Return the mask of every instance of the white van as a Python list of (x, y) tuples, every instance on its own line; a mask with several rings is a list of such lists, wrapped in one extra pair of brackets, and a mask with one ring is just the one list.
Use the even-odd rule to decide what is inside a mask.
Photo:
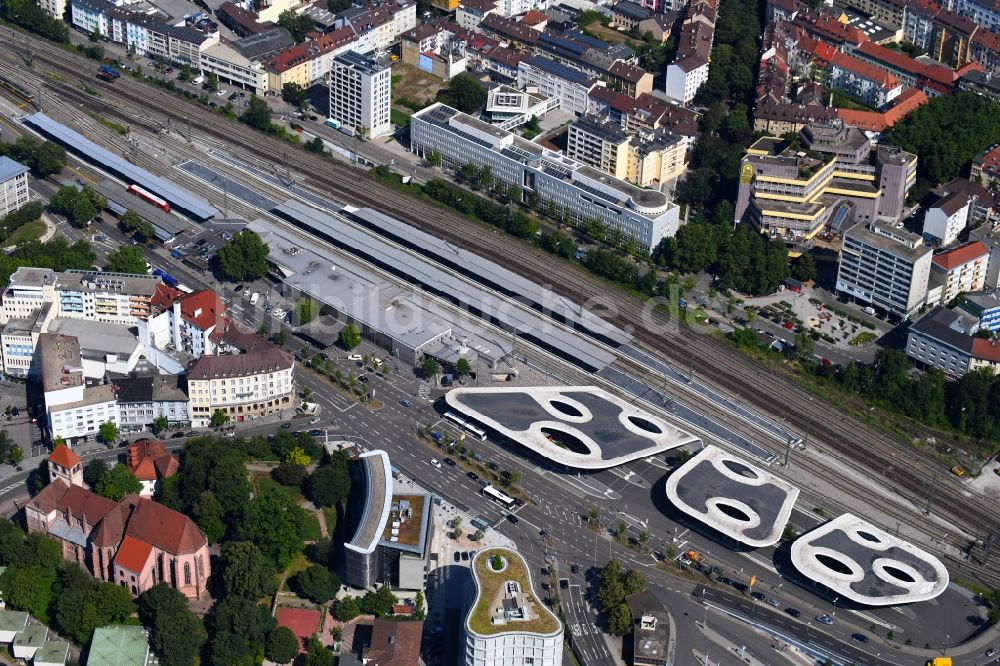
[(193, 84), (198, 85), (202, 84), (205, 80), (205, 76), (201, 74), (198, 74), (192, 81)]
[(256, 305), (260, 297), (258, 292), (254, 292), (251, 296), (249, 302), (252, 305)]
[(862, 308), (862, 312), (866, 313), (866, 314), (874, 316), (876, 312), (874, 308), (870, 306), (869, 306)]

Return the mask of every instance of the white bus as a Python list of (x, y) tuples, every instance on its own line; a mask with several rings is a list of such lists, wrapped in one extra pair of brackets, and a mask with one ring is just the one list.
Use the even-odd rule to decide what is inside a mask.
[(481, 441), (485, 441), (487, 437), (485, 431), (474, 424), (466, 420), (454, 412), (449, 411), (445, 413), (444, 418), (464, 429)]
[(483, 488), (481, 492), (483, 496), (493, 500), (509, 511), (514, 509), (516, 506), (516, 500), (501, 492), (491, 485)]
[(481, 441), (485, 441), (487, 437), (486, 432), (477, 426), (476, 426), (471, 423), (467, 422), (465, 427), (471, 434)]

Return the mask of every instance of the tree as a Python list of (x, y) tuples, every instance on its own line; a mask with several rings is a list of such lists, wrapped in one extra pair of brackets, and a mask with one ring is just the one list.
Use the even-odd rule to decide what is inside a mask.
[(225, 511), (221, 504), (211, 491), (205, 489), (191, 507), (192, 517), (205, 534), (209, 543), (213, 544), (222, 541), (226, 533), (226, 518)]
[(276, 566), (284, 569), (303, 548), (302, 534), (307, 517), (304, 509), (283, 493), (272, 493), (267, 495), (259, 496), (246, 503), (235, 531), (237, 539), (251, 541), (257, 544), (264, 556)]
[(319, 315), (319, 307), (316, 301), (308, 298), (298, 300), (297, 307), (297, 325), (305, 325), (309, 323)]
[(597, 507), (591, 507), (588, 513), (588, 519), (591, 524), (596, 524), (599, 518), (599, 511)]
[(40, 178), (45, 178), (49, 176), (60, 172), (66, 166), (66, 154), (65, 150), (62, 146), (51, 141), (46, 140), (39, 145), (32, 156), (27, 160), (27, 164), (32, 171), (34, 175)]
[(296, 83), (285, 83), (282, 88), (281, 92), (282, 100), (297, 107), (303, 106), (308, 100), (308, 96), (306, 90), (300, 85)]
[(442, 160), (442, 156), (437, 150), (433, 150), (426, 156), (426, 160), (429, 166), (440, 166)]
[(359, 329), (353, 324), (349, 324), (341, 330), (339, 337), (339, 341), (343, 347), (349, 351), (357, 347), (361, 342), (361, 335)]
[(136, 610), (136, 605), (128, 588), (109, 582), (95, 582), (78, 567), (65, 567), (59, 572), (58, 592), (53, 604), (53, 614), (55, 623), (63, 634), (68, 636), (78, 643), (85, 644), (90, 638), (95, 628), (109, 624), (125, 622)]
[(208, 72), (206, 76), (206, 89), (210, 92), (216, 92), (218, 89), (219, 80), (218, 75), (214, 72)]
[(271, 113), (270, 108), (264, 100), (255, 95), (252, 96), (248, 105), (240, 117), (240, 121), (262, 131), (268, 131), (272, 128)]
[(101, 475), (96, 487), (96, 492), (100, 495), (117, 502), (126, 495), (140, 493), (142, 489), (142, 484), (128, 467), (122, 464), (118, 464)]
[(215, 607), (209, 619), (210, 633), (212, 637), (210, 648), (210, 662), (212, 666), (255, 666), (260, 663), (264, 653), (266, 640), (276, 625), (267, 605), (258, 604), (257, 600), (240, 597), (224, 597)]
[(792, 262), (791, 269), (791, 276), (795, 279), (804, 282), (815, 280), (817, 276), (817, 271), (814, 259), (810, 253), (806, 252)]
[(165, 415), (160, 415), (153, 419), (151, 427), (152, 427), (152, 432), (158, 436), (165, 432), (169, 426), (169, 421)]
[(325, 144), (322, 138), (317, 136), (307, 141), (303, 144), (303, 148), (308, 152), (315, 154), (324, 154), (326, 151)]
[(451, 79), (449, 83), (447, 96), (453, 106), (460, 111), (470, 114), (477, 114), (487, 100), (487, 92), (473, 76), (465, 73), (461, 73)]
[(24, 450), (20, 446), (16, 445), (9, 450), (9, 460), (14, 466), (20, 465), (24, 457)]
[(152, 225), (141, 217), (135, 210), (129, 209), (119, 217), (118, 222), (120, 227), (126, 232), (130, 234), (139, 242), (146, 242), (155, 236), (155, 231)]
[(335, 14), (343, 11), (350, 8), (352, 5), (351, 0), (328, 0), (327, 5), (330, 12)]
[(815, 353), (815, 341), (809, 332), (803, 331), (796, 334), (795, 339), (794, 348), (795, 356), (801, 360), (812, 360)]
[(271, 596), (276, 589), (275, 568), (267, 559), (255, 543), (246, 541), (225, 542), (222, 547), (223, 581), (227, 596), (237, 596), (250, 599), (256, 599)]
[(333, 615), (339, 621), (346, 622), (358, 616), (362, 612), (359, 599), (355, 597), (347, 597), (337, 601), (333, 608)]
[(10, 565), (0, 577), (0, 590), (6, 603), (14, 609), (29, 612), (44, 623), (48, 621), (48, 611), (53, 595), (53, 587), (55, 580), (55, 570), (36, 565)]
[(440, 368), (439, 364), (433, 357), (425, 356), (421, 366), (421, 371), (424, 376), (428, 378), (432, 377), (437, 374)]
[(193, 70), (190, 64), (185, 63), (178, 74), (177, 79), (181, 81), (191, 81), (193, 77)]
[(318, 604), (323, 604), (334, 598), (340, 587), (341, 582), (333, 572), (325, 565), (313, 565), (295, 576), (293, 584), (298, 594)]
[(84, 467), (83, 476), (84, 481), (90, 488), (95, 488), (103, 475), (107, 472), (108, 468), (104, 460), (98, 458), (94, 458)]
[(119, 434), (119, 430), (117, 424), (112, 421), (107, 421), (100, 424), (98, 432), (98, 438), (106, 444), (112, 444), (117, 441)]
[(201, 620), (190, 611), (186, 598), (178, 591), (164, 583), (159, 583), (142, 594), (138, 600), (140, 621), (150, 630), (150, 645), (159, 657), (161, 666), (188, 666), (197, 661), (197, 657), (207, 639), (207, 632)]
[(229, 415), (217, 408), (210, 418), (210, 423), (211, 427), (218, 429), (226, 425), (229, 421)]
[(125, 245), (108, 254), (106, 258), (108, 263), (105, 269), (111, 272), (135, 274), (145, 274), (147, 265), (142, 250), (137, 246), (133, 246)]
[(289, 31), (296, 43), (304, 41), (306, 34), (315, 30), (315, 25), (312, 19), (306, 14), (299, 14), (297, 15), (290, 10), (285, 10), (280, 13), (277, 22), (279, 26), (284, 28)]
[(277, 626), (269, 635), (266, 643), (265, 654), (268, 660), (280, 664), (286, 664), (290, 662), (299, 654), (300, 644), (298, 637), (288, 627), (282, 626)]
[(336, 662), (336, 657), (325, 647), (321, 643), (318, 638), (314, 637), (309, 640), (308, 649), (303, 661), (303, 666), (333, 666)]
[(305, 466), (288, 461), (284, 461), (271, 471), (271, 475), (274, 480), (283, 485), (290, 486), (299, 487), (305, 479), (307, 474)]
[(383, 585), (375, 591), (368, 591), (362, 598), (360, 602), (361, 611), (367, 614), (375, 615), (377, 617), (383, 617), (391, 614), (393, 608), (398, 601), (397, 597), (392, 592), (388, 585)]
[(260, 238), (257, 234), (249, 230), (243, 230), (237, 234), (220, 249), (217, 255), (220, 267), (228, 279), (235, 281), (247, 281), (259, 279), (267, 273), (268, 268), (267, 259), (269, 248)]
[(90, 224), (93, 219), (97, 216), (98, 211), (90, 199), (82, 196), (77, 198), (70, 212), (70, 220), (74, 226), (81, 228)]
[(286, 455), (284, 463), (286, 462), (303, 467), (308, 466), (312, 461), (310, 456), (300, 447), (296, 446)]
[(620, 603), (614, 607), (607, 616), (608, 631), (613, 635), (621, 637), (628, 635), (632, 631), (633, 619), (628, 605), (624, 603)]
[(630, 596), (643, 590), (646, 586), (646, 582), (643, 576), (639, 571), (632, 569), (627, 572), (622, 579), (625, 596)]
[(334, 506), (337, 502), (345, 502), (350, 492), (351, 482), (346, 463), (338, 464), (329, 463), (314, 470), (307, 480), (306, 487), (306, 495), (318, 506)]

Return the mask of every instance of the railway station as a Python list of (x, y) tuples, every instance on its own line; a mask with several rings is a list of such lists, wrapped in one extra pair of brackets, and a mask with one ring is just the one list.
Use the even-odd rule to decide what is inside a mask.
[(258, 219), (248, 225), (270, 248), (268, 260), (283, 283), (320, 303), (323, 314), (334, 314), (335, 330), (323, 331), (324, 336), (336, 336), (347, 323), (355, 323), (364, 337), (389, 350), (399, 362), (416, 366), (423, 354), (453, 364), (461, 357), (493, 366), (511, 351), (510, 340), (486, 330), (469, 321), (461, 320), (418, 293), (396, 285), (355, 261), (325, 249), (304, 237), (298, 240), (283, 227), (271, 221)]
[(474, 421), (556, 465), (579, 470), (598, 470), (611, 468), (688, 444), (699, 443), (698, 438), (596, 387), (559, 386), (522, 388), (459, 388), (446, 393), (445, 400), (448, 408)]
[(800, 490), (779, 478), (732, 455), (713, 445), (708, 445), (669, 476), (666, 486), (667, 497), (678, 509), (738, 543), (755, 548), (773, 545), (780, 540)]
[(139, 214), (141, 218), (151, 224), (156, 238), (160, 241), (166, 243), (173, 239), (179, 234), (191, 228), (185, 222), (132, 194), (125, 188), (109, 180), (105, 180), (92, 185), (93, 189), (108, 200), (108, 207), (115, 215), (120, 217), (128, 210), (132, 210)]
[[(470, 314), (495, 325), (511, 334), (511, 344), (516, 346), (516, 337), (525, 339), (589, 372), (595, 372), (611, 364), (616, 358), (614, 353), (579, 333), (556, 325), (526, 306), (516, 306), (481, 287), (459, 279), (421, 256), (386, 244), (383, 240), (332, 215), (295, 200), (289, 200), (271, 211), (300, 230), (349, 253), (427, 292), (451, 302)], [(483, 261), (478, 256), (470, 255), (470, 262)]]
[(203, 222), (218, 215), (218, 211), (205, 201), (171, 182), (137, 166), (86, 138), (76, 131), (58, 122), (39, 112), (22, 118), (24, 123), (49, 139), (60, 144), (78, 158), (131, 185), (135, 184), (170, 203), (173, 208), (199, 222)]
[(631, 335), (578, 304), (490, 260), (461, 248), (399, 220), (372, 209), (346, 207), (342, 212), (345, 216), (372, 231), (434, 260), (487, 287), (519, 301), (578, 330), (615, 347), (626, 344), (632, 340)]
[(843, 514), (798, 538), (791, 546), (791, 560), (798, 572), (836, 597), (873, 607), (907, 604), (933, 599), (945, 591), (949, 583), (949, 573), (938, 558), (852, 514)]

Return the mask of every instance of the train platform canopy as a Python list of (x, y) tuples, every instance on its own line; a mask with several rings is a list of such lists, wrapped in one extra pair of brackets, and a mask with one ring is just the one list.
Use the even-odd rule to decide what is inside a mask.
[(576, 469), (597, 470), (615, 467), (640, 458), (644, 458), (687, 444), (699, 442), (698, 438), (647, 412), (641, 411), (625, 401), (597, 387), (556, 386), (523, 388), (457, 388), (446, 394), (445, 399), (449, 409), (503, 436), (558, 465)]
[(129, 209), (133, 210), (153, 226), (156, 238), (162, 242), (166, 242), (174, 238), (179, 234), (190, 229), (189, 225), (182, 220), (150, 204), (136, 196), (129, 193), (127, 189), (109, 180), (105, 180), (93, 185), (93, 189), (108, 200), (108, 207), (120, 216)]
[(763, 547), (775, 544), (780, 540), (800, 490), (768, 472), (751, 465), (713, 445), (708, 445), (670, 475), (666, 484), (666, 496), (678, 509), (734, 541), (752, 547)]
[(207, 202), (174, 184), (143, 169), (93, 142), (74, 130), (53, 120), (40, 112), (22, 118), (23, 122), (29, 125), (50, 139), (62, 145), (85, 161), (130, 184), (136, 184), (169, 202), (177, 210), (200, 222), (210, 219), (218, 214), (218, 210), (211, 206)]
[[(344, 209), (343, 213), (361, 225), (454, 269), (491, 288), (530, 305), (533, 309), (542, 311), (576, 328), (594, 335), (615, 346), (626, 344), (633, 338), (629, 333), (613, 325), (575, 302), (561, 296), (551, 289), (536, 283), (507, 268), (390, 216), (369, 208), (348, 208)], [(561, 276), (553, 275), (553, 280), (558, 281)]]
[(270, 248), (268, 259), (284, 283), (311, 297), (323, 306), (325, 312), (333, 311), (339, 320), (357, 322), (366, 336), (393, 350), (399, 361), (415, 365), (423, 353), (454, 363), (461, 356), (472, 362), (478, 359), (493, 366), (512, 350), (511, 341), (461, 318), (419, 294), (389, 281), (350, 257), (328, 250), (307, 237), (297, 238), (283, 226), (268, 220), (258, 219), (248, 225)]
[(852, 514), (843, 514), (799, 537), (791, 546), (791, 562), (801, 574), (837, 596), (867, 606), (893, 606), (929, 600), (941, 594), (949, 585), (949, 573), (938, 558)]
[(416, 252), (387, 244), (384, 239), (332, 215), (295, 200), (289, 200), (271, 211), (300, 229), (340, 248), (432, 294), (450, 301), (464, 310), (535, 343), (588, 371), (595, 372), (611, 364), (617, 358), (613, 352), (582, 334), (556, 325), (527, 306), (515, 306), (485, 288), (458, 277)]

